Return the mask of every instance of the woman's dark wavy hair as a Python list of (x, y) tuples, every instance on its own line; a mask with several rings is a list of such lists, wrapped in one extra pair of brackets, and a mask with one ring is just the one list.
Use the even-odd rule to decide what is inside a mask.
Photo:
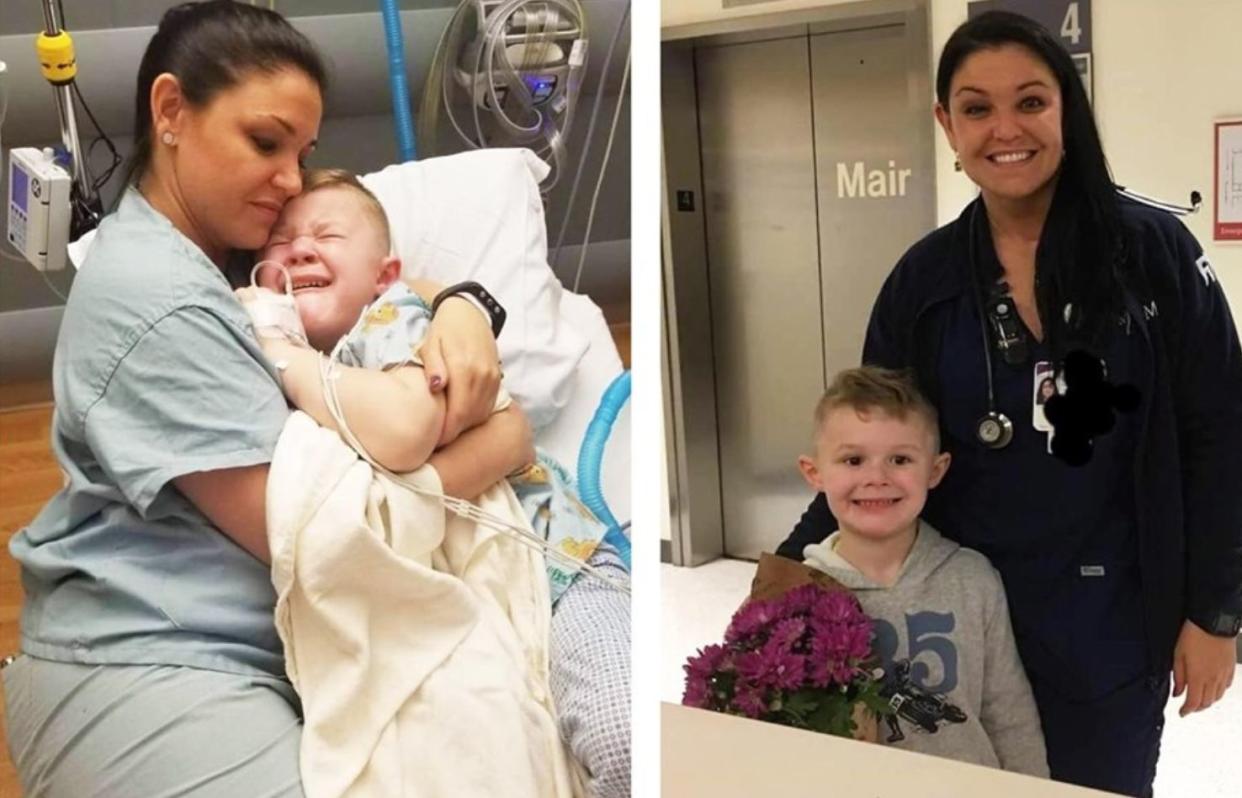
[(165, 12), (140, 62), (135, 103), (134, 149), (126, 166), (126, 185), (137, 183), (148, 168), (152, 152), (152, 121), (150, 99), (153, 82), (161, 73), (170, 73), (176, 77), (188, 102), (195, 107), (204, 107), (219, 92), (233, 87), (253, 71), (271, 74), (286, 68), (297, 68), (315, 82), (323, 95), (328, 83), (325, 65), (313, 44), (281, 15), (267, 9), (229, 0), (209, 0), (174, 6)]
[[(1086, 93), (1072, 59), (1056, 37), (1040, 24), (1020, 14), (996, 10), (983, 13), (959, 26), (945, 44), (938, 65), (936, 80), (937, 101), (947, 112), (951, 80), (964, 61), (977, 51), (1015, 44), (1026, 48), (1047, 65), (1059, 84), (1062, 101), (1062, 134), (1065, 154), (1048, 223), (1058, 227), (1048, 230), (1043, 241), (1055, 247), (1053, 274), (1041, 274), (1038, 289), (1039, 314), (1050, 334), (1049, 343), (1063, 355), (1071, 341), (1083, 346), (1093, 339), (1101, 324), (1107, 324), (1121, 303), (1120, 273), (1125, 254), (1120, 205)], [(1064, 322), (1062, 309), (1070, 301), (1078, 311), (1069, 325)], [(1065, 341), (1065, 347), (1058, 347), (1054, 339)]]

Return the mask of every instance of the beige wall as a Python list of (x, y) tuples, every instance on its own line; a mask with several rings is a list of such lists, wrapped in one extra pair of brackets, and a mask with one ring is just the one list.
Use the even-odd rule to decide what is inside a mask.
[(661, 23), (664, 28), (742, 18), (761, 14), (764, 15), (788, 11), (819, 8), (850, 2), (857, 2), (857, 0), (777, 0), (727, 9), (724, 9), (722, 0), (661, 0)]
[(1105, 150), (1117, 182), (1146, 194), (1185, 203), (1192, 188), (1204, 194), (1204, 205), (1200, 213), (1185, 220), (1202, 245), (1227, 294), (1236, 321), (1242, 321), (1242, 244), (1212, 242), (1213, 190), (1213, 122), (1225, 118), (1242, 119), (1242, 65), (1237, 61), (1242, 30), (1242, 2), (1235, 0), (1097, 0), (1094, 56), (1098, 61), (1096, 109)]
[[(1093, 0), (1093, 36), (1095, 108), (1105, 150), (1117, 181), (1146, 195), (1185, 204), (1192, 188), (1204, 194), (1204, 210), (1185, 221), (1204, 248), (1228, 296), (1235, 318), (1242, 322), (1242, 244), (1215, 243), (1211, 239), (1213, 196), (1213, 121), (1224, 118), (1242, 118), (1242, 69), (1236, 59), (1242, 26), (1242, 0)], [(662, 24), (665, 28), (838, 5), (846, 0), (781, 0), (724, 10), (720, 0), (662, 0)], [(951, 220), (972, 197), (975, 189), (966, 177), (952, 170), (953, 154), (937, 132), (937, 218), (941, 223)], [(951, 31), (966, 18), (967, 0), (929, 0), (931, 48), (934, 60)]]

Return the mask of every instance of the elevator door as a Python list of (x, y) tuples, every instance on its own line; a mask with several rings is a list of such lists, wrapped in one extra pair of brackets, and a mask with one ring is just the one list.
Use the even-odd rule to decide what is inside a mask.
[(755, 42), (698, 47), (695, 54), (714, 365), (719, 440), (724, 548), (729, 556), (751, 558), (773, 549), (789, 532), (813, 495), (798, 473), (797, 456), (811, 451), (812, 411), (831, 373), (858, 363), (866, 321), (880, 284), (904, 249), (932, 225), (931, 159), (926, 116), (916, 115), (907, 63), (905, 27), (898, 25), (839, 33), (806, 35)]
[(898, 25), (810, 36), (818, 184), (825, 369), (827, 375), (858, 364), (871, 308), (885, 278), (907, 248), (934, 227), (934, 155), (926, 134), (931, 125), (930, 99), (923, 104), (912, 98), (911, 77), (913, 71), (906, 27)]
[(808, 439), (810, 410), (824, 385), (821, 325), (815, 179), (808, 41), (804, 37), (697, 49), (696, 62), (709, 283), (721, 473), (722, 517), (726, 554), (754, 558), (787, 528), (808, 495), (798, 476), (794, 459)]

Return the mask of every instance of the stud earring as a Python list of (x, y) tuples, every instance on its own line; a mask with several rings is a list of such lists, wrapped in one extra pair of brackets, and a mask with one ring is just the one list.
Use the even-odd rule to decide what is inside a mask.
[(176, 137), (171, 131), (166, 131), (162, 134), (161, 139), (162, 143), (168, 146), (175, 146), (176, 142)]

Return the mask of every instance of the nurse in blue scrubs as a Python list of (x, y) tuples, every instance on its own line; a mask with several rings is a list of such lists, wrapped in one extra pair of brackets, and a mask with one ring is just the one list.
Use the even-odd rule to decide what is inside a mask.
[[(914, 244), (893, 270), (876, 302), (866, 337), (864, 362), (912, 370), (941, 413), (941, 437), (955, 464), (926, 505), (925, 518), (948, 536), (987, 555), (1004, 578), (1017, 641), (1040, 711), (1053, 778), (1133, 796), (1151, 795), (1167, 697), (1184, 695), (1181, 715), (1208, 708), (1229, 689), (1235, 670), (1235, 638), (1242, 623), (1242, 498), (1236, 461), (1242, 449), (1242, 349), (1221, 286), (1195, 238), (1172, 215), (1120, 197), (1111, 179), (1089, 104), (1071, 58), (1050, 33), (1022, 16), (991, 11), (961, 25), (946, 43), (938, 68), (936, 118), (980, 196), (954, 221)], [(1138, 392), (1138, 404), (1102, 405), (1112, 429), (1092, 433), (1087, 459), (1065, 457), (1044, 409), (1052, 388), (1073, 395), (1061, 366), (1069, 354), (1103, 364), (1108, 385)], [(837, 527), (821, 494), (777, 552), (794, 559)]]
[[(310, 42), (275, 12), (244, 3), (217, 0), (174, 7), (165, 14), (141, 61), (138, 79), (135, 153), (126, 189), (115, 211), (103, 220), (65, 308), (52, 371), (55, 397), (52, 445), (67, 482), (33, 521), (13, 538), (10, 550), (22, 569), (21, 655), (3, 671), (8, 748), (26, 795), (56, 798), (179, 795), (200, 797), (302, 796), (298, 765), (301, 716), (275, 628), (264, 511), (269, 462), (288, 413), (282, 392), (224, 273), (234, 253), (263, 245), (283, 203), (301, 190), (301, 165), (318, 138), (327, 72)], [(455, 366), (440, 381), (463, 426), (488, 418), (500, 379), (491, 326), (469, 302), (447, 300), (437, 314), (441, 350)], [(471, 452), (454, 452), (458, 466), (437, 464), (447, 493), (469, 476), (488, 485), (526, 461), (530, 431), (520, 423), (489, 435)]]

